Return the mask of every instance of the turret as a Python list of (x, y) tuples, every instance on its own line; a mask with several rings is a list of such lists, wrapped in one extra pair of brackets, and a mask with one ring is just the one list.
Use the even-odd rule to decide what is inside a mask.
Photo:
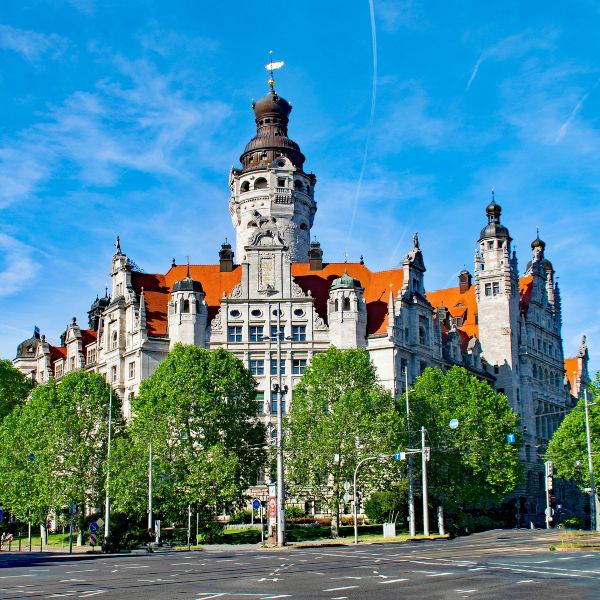
[(205, 294), (201, 283), (191, 278), (188, 264), (187, 274), (185, 278), (174, 283), (171, 294), (171, 299), (168, 306), (168, 331), (171, 350), (176, 343), (206, 347), (207, 308), (204, 300)]
[(244, 249), (254, 235), (256, 228), (267, 223), (278, 231), (288, 248), (292, 262), (307, 262), (310, 240), (310, 232), (316, 210), (314, 196), (315, 176), (304, 172), (303, 167), (305, 159), (297, 143), (288, 137), (288, 122), (292, 106), (274, 90), (274, 82), (270, 80), (270, 89), (266, 96), (252, 104), (257, 129), (255, 137), (250, 140), (240, 158), (242, 169), (232, 169), (230, 176), (231, 193), (229, 206), (232, 223), (236, 231), (236, 251), (239, 261), (243, 262), (245, 257)]
[(364, 289), (358, 279), (350, 277), (345, 269), (343, 276), (334, 280), (330, 288), (328, 306), (328, 318), (331, 344), (339, 348), (364, 348), (366, 344), (366, 306), (363, 296)]

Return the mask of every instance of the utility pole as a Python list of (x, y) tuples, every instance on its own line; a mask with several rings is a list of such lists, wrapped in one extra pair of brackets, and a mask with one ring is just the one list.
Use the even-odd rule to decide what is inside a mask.
[(590, 485), (591, 490), (590, 503), (591, 530), (600, 531), (600, 523), (598, 517), (598, 497), (594, 479), (593, 460), (592, 451), (591, 436), (589, 418), (589, 408), (587, 386), (584, 389), (584, 402), (585, 412), (586, 434), (588, 461)]
[(549, 529), (551, 528), (551, 524), (550, 524), (553, 519), (550, 497), (553, 487), (554, 466), (552, 461), (545, 461), (545, 487), (546, 505), (545, 516), (546, 528)]
[(152, 495), (152, 481), (153, 477), (152, 468), (153, 468), (152, 463), (153, 454), (152, 453), (152, 445), (150, 442), (149, 447), (149, 459), (148, 482), (148, 528), (149, 536), (152, 537), (153, 531), (153, 518)]
[[(408, 454), (407, 468), (408, 488), (409, 531), (409, 535), (413, 538), (416, 534), (416, 527), (415, 512), (414, 493), (413, 472), (412, 455)], [(404, 371), (405, 377), (405, 388), (406, 410), (408, 445), (409, 449), (411, 446), (411, 436), (410, 413), (408, 379), (408, 369), (406, 366)]]
[(427, 478), (427, 469), (428, 449), (425, 445), (426, 441), (426, 431), (424, 425), (421, 429), (421, 440), (422, 444), (421, 448), (422, 460), (422, 482), (423, 516), (423, 522), (424, 536), (429, 536), (429, 524), (428, 501)]
[(281, 368), (281, 347), (280, 316), (281, 314), (280, 305), (278, 302), (277, 317), (277, 365), (278, 381), (276, 395), (277, 393), (277, 503), (278, 507), (277, 522), (277, 546), (285, 546), (285, 510), (284, 487), (284, 467), (283, 444), (282, 417), (282, 399), (287, 390), (287, 386), (282, 387)]
[(105, 547), (108, 541), (110, 529), (110, 495), (109, 491), (110, 481), (110, 464), (111, 448), (112, 426), (112, 399), (113, 391), (111, 384), (109, 395), (108, 433), (107, 454), (107, 464), (106, 487), (105, 510), (104, 539)]

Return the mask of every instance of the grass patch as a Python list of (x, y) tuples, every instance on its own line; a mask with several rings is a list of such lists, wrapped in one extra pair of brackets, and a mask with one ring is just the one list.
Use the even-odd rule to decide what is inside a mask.
[(600, 549), (600, 535), (596, 532), (591, 532), (580, 530), (575, 530), (565, 529), (560, 532), (559, 536), (561, 549)]

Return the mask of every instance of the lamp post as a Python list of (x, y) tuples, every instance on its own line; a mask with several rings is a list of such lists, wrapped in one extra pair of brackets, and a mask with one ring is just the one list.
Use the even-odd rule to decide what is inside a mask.
[[(408, 455), (407, 469), (408, 489), (409, 530), (409, 535), (413, 538), (416, 534), (416, 523), (415, 514), (414, 493), (413, 472), (412, 455)], [(408, 379), (408, 370), (406, 366), (404, 370), (405, 378), (405, 397), (406, 401), (407, 439), (408, 447), (411, 447), (411, 436), (410, 413)]]
[(111, 385), (109, 395), (109, 404), (108, 427), (107, 458), (106, 490), (105, 507), (104, 539), (105, 546), (107, 545), (109, 537), (110, 527), (109, 523), (110, 521), (110, 495), (109, 491), (110, 481), (110, 462), (111, 448), (112, 426), (112, 405), (113, 391)]
[(590, 507), (591, 529), (593, 530), (600, 531), (600, 523), (598, 517), (598, 496), (594, 480), (593, 459), (592, 455), (591, 434), (590, 430), (587, 387), (584, 390), (584, 403), (585, 413), (586, 435), (588, 462), (590, 485), (591, 492), (590, 501)]
[(149, 458), (148, 481), (148, 527), (149, 537), (151, 538), (154, 530), (153, 525), (153, 509), (152, 498), (153, 492), (152, 488), (153, 478), (153, 463), (152, 465), (153, 458), (152, 445), (150, 442), (149, 447)]

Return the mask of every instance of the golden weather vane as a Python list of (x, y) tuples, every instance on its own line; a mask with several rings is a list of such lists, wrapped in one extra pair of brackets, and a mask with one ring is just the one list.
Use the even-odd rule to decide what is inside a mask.
[(272, 54), (273, 56), (273, 52), (271, 49), (269, 52), (270, 57), (270, 61), (265, 67), (270, 73), (270, 77), (268, 81), (271, 90), (274, 90), (275, 80), (274, 82), (273, 71), (281, 68), (285, 65), (284, 61), (273, 61)]

